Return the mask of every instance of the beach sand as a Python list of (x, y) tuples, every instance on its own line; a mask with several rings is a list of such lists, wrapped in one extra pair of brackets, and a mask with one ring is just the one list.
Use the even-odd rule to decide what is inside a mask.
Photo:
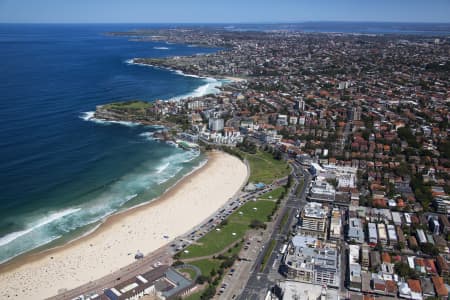
[[(208, 155), (208, 162), (201, 168), (185, 178), (156, 201), (110, 217), (94, 233), (61, 247), (40, 254), (30, 255), (20, 258), (5, 266), (0, 266), (0, 299), (41, 299), (53, 296), (61, 289), (72, 289), (90, 281), (100, 278), (133, 262), (135, 252), (139, 250), (145, 254), (152, 252), (207, 219), (233, 196), (245, 182), (247, 175), (247, 169), (244, 163), (237, 158), (221, 152), (213, 152)], [(168, 235), (170, 240), (164, 239), (163, 235)]]
[(246, 79), (238, 77), (226, 76), (222, 78), (225, 78), (223, 79), (229, 80), (235, 82), (240, 82), (247, 81)]

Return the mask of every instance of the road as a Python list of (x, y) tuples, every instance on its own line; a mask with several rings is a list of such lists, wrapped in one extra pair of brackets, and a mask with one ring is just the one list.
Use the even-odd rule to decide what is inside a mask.
[[(240, 293), (237, 299), (247, 300), (250, 299), (263, 299), (269, 289), (275, 285), (277, 281), (283, 279), (278, 271), (280, 266), (281, 256), (279, 250), (285, 242), (292, 227), (296, 222), (297, 209), (301, 210), (306, 203), (306, 193), (310, 180), (310, 175), (296, 164), (292, 164), (294, 171), (299, 177), (303, 177), (304, 182), (303, 189), (298, 198), (295, 194), (296, 189), (299, 182), (296, 176), (294, 186), (288, 196), (288, 199), (277, 219), (274, 223), (272, 230), (264, 241), (264, 246), (254, 263), (248, 280), (243, 290), (236, 292)], [(269, 246), (271, 240), (276, 240), (276, 245), (267, 262), (264, 268), (261, 271), (261, 263)], [(280, 223), (285, 213), (289, 215), (287, 221), (282, 227)]]

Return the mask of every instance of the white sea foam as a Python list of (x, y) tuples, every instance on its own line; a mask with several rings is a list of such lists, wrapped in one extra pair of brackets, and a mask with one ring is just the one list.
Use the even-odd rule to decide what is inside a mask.
[(13, 259), (14, 258), (20, 255), (47, 244), (62, 237), (61, 235), (54, 235), (45, 239), (34, 245), (30, 248), (21, 251), (16, 253), (12, 256), (5, 259), (0, 260), (0, 264), (2, 264)]
[(175, 101), (187, 98), (193, 98), (200, 97), (211, 94), (216, 94), (220, 92), (219, 86), (220, 87), (222, 86), (222, 82), (218, 80), (211, 78), (204, 78), (205, 84), (200, 86), (193, 91), (179, 96), (174, 97), (168, 100)]
[(159, 174), (165, 170), (170, 166), (170, 163), (168, 162), (166, 163), (161, 166), (157, 168), (157, 172), (155, 173)]
[(139, 126), (140, 124), (135, 122), (125, 121), (115, 121), (99, 119), (94, 117), (95, 112), (94, 111), (90, 111), (86, 112), (83, 112), (79, 117), (85, 121), (88, 121), (96, 123), (102, 125), (106, 125), (117, 124), (126, 126), (131, 127)]
[(142, 132), (144, 133), (140, 133), (139, 136), (143, 137), (145, 140), (149, 141), (153, 141), (155, 140), (154, 136), (154, 132)]
[[(126, 203), (139, 196), (149, 199), (158, 195), (161, 190), (157, 188), (155, 194), (154, 189), (174, 179), (181, 180), (180, 172), (186, 167), (185, 163), (191, 162), (200, 155), (200, 151), (184, 151), (180, 150), (164, 158), (155, 166), (154, 160), (145, 162), (135, 170), (127, 174), (105, 187), (103, 191), (76, 208), (69, 208), (64, 210), (51, 212), (40, 216), (36, 216), (36, 220), (31, 222), (26, 218), (21, 221), (25, 224), (31, 224), (20, 231), (14, 232), (0, 238), (0, 261), (6, 261), (20, 254), (44, 245), (81, 227), (93, 224), (99, 225), (108, 217), (121, 210), (131, 208)], [(140, 205), (138, 201), (131, 203), (135, 206)], [(201, 166), (201, 164), (192, 170), (189, 174)], [(153, 201), (149, 200), (144, 203)]]
[(129, 64), (142, 66), (155, 68), (164, 69), (171, 71), (181, 76), (197, 78), (203, 80), (205, 84), (200, 86), (193, 91), (182, 95), (173, 97), (167, 100), (175, 101), (187, 98), (194, 97), (199, 97), (204, 96), (210, 94), (216, 94), (220, 92), (219, 86), (221, 87), (225, 81), (209, 77), (204, 77), (197, 75), (191, 74), (187, 74), (180, 70), (176, 70), (169, 68), (165, 68), (157, 66), (147, 64), (137, 63), (135, 62), (136, 58), (132, 58), (125, 61), (125, 63)]
[(167, 47), (153, 47), (153, 49), (158, 50), (168, 50), (171, 48)]
[(0, 247), (10, 243), (18, 238), (23, 236), (41, 227), (56, 221), (62, 218), (77, 212), (81, 210), (81, 208), (72, 208), (61, 211), (52, 213), (40, 219), (35, 222), (28, 228), (24, 230), (15, 232), (8, 234), (0, 239)]

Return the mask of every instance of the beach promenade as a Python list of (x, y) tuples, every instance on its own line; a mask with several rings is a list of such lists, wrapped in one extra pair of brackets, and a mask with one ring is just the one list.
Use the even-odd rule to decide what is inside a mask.
[(165, 245), (175, 238), (187, 232), (209, 217), (231, 198), (247, 180), (248, 171), (246, 165), (235, 157), (219, 152), (213, 152), (208, 155), (208, 161), (204, 166), (185, 178), (156, 201), (108, 218), (94, 233), (62, 247), (39, 254), (26, 256), (0, 267), (0, 299), (44, 299), (98, 279), (111, 273), (125, 275), (139, 268), (139, 263), (131, 264), (135, 261), (134, 256), (137, 251), (150, 255), (147, 260), (168, 264)]

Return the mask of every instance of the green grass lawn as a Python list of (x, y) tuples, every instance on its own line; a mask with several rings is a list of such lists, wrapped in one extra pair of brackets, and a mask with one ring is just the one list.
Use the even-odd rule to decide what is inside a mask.
[[(252, 220), (258, 220), (265, 223), (276, 205), (275, 201), (263, 200), (258, 200), (256, 201), (250, 201), (242, 206), (235, 212), (228, 217), (228, 224), (224, 226), (220, 226), (220, 231), (213, 230), (197, 241), (198, 245), (194, 244), (187, 247), (185, 250), (190, 251), (187, 253), (181, 252), (180, 260), (190, 258), (212, 255), (223, 250), (243, 238)], [(231, 234), (236, 232), (236, 235)]]
[[(181, 252), (179, 259), (186, 259), (214, 255), (226, 249), (243, 238), (252, 220), (257, 220), (263, 222), (267, 222), (270, 215), (276, 206), (276, 201), (283, 192), (284, 188), (278, 188), (261, 196), (259, 200), (255, 201), (249, 201), (228, 217), (226, 225), (217, 227), (221, 230), (213, 230), (201, 238), (194, 244), (189, 246), (185, 249), (189, 253)], [(250, 165), (251, 171), (250, 181), (259, 182), (270, 183), (279, 178), (286, 176), (291, 172), (286, 162), (275, 160), (270, 153), (260, 151), (255, 154), (242, 153), (248, 160)], [(239, 251), (232, 248), (232, 253)], [(229, 255), (226, 251), (223, 255)], [(271, 195), (272, 199), (268, 199)]]
[(280, 187), (275, 189), (270, 192), (264, 194), (260, 196), (260, 199), (273, 200), (278, 200), (285, 191), (285, 187)]
[(188, 263), (190, 264), (198, 267), (201, 271), (203, 276), (209, 276), (212, 270), (215, 269), (216, 271), (219, 270), (220, 266), (222, 262), (221, 260), (211, 259), (202, 259), (204, 260), (200, 260), (191, 262)]
[(266, 184), (270, 184), (275, 180), (286, 176), (290, 174), (290, 169), (287, 163), (283, 160), (275, 160), (272, 156), (272, 154), (263, 151), (259, 151), (255, 154), (251, 154), (242, 152), (242, 155), (248, 160), (251, 170), (251, 174), (249, 178), (249, 182), (262, 182)]
[(149, 108), (153, 105), (150, 103), (145, 101), (135, 100), (136, 101), (117, 102), (104, 105), (106, 109), (127, 110), (144, 110)]
[(228, 246), (235, 242), (239, 241), (244, 236), (245, 232), (248, 228), (248, 224), (234, 223), (230, 222), (227, 225), (218, 227), (221, 230), (219, 231), (215, 229), (210, 232), (201, 238), (197, 241), (198, 245), (196, 244), (191, 245), (184, 250), (190, 251), (188, 253), (182, 252), (180, 259), (190, 258), (211, 255), (225, 249)]
[(255, 201), (250, 201), (245, 204), (238, 210), (234, 213), (228, 219), (230, 223), (239, 223), (244, 224), (248, 226), (252, 220), (258, 220), (262, 222), (266, 222), (268, 216), (270, 216), (272, 211), (276, 205), (275, 201), (265, 200), (259, 200)]
[(182, 299), (186, 300), (201, 300), (201, 296), (203, 292), (204, 291), (198, 291), (200, 292), (196, 292), (192, 294), (185, 298)]

